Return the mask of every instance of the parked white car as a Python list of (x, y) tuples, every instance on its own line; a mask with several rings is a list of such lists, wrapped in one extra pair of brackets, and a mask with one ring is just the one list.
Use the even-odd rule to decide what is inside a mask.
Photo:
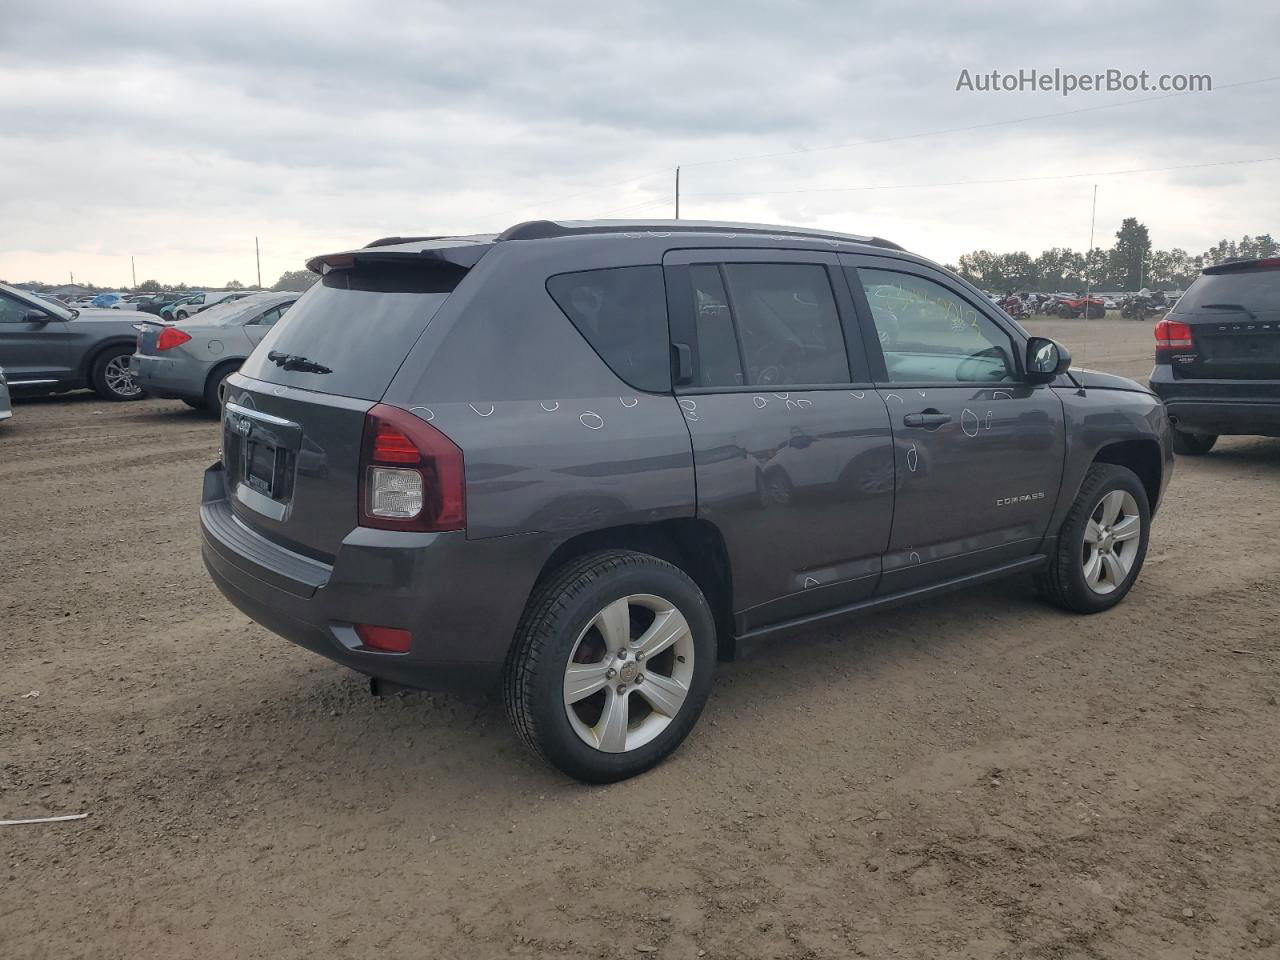
[(197, 294), (183, 301), (179, 301), (162, 311), (162, 318), (178, 322), (182, 321), (215, 305), (242, 298), (258, 291), (250, 290), (225, 290), (223, 291), (211, 291)]

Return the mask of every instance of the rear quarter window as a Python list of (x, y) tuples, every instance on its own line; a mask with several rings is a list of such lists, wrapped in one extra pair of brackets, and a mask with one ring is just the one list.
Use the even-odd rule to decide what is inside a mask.
[(546, 285), (549, 295), (615, 375), (634, 388), (651, 392), (667, 392), (671, 389), (667, 308), (662, 269), (657, 264), (603, 269), (562, 274), (548, 278)]
[[(449, 264), (377, 263), (329, 273), (313, 286), (273, 326), (240, 369), (246, 376), (272, 383), (362, 399), (380, 400), (414, 343), (467, 271)], [(271, 354), (297, 356), (330, 371), (291, 370), (270, 359)]]

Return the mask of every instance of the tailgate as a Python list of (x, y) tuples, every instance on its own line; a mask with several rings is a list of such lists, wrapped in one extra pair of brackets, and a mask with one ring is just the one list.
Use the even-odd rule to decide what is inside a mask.
[(1274, 322), (1257, 320), (1235, 311), (1225, 311), (1206, 317), (1200, 312), (1175, 318), (1191, 325), (1199, 359), (1185, 366), (1181, 371), (1190, 376), (1209, 379), (1280, 380), (1280, 321)]
[(331, 564), (344, 538), (357, 526), (357, 508), (359, 464), (365, 412), (374, 405), (372, 401), (274, 386), (236, 374), (228, 382), (223, 415), (223, 460), (234, 515), (250, 528), (289, 549)]

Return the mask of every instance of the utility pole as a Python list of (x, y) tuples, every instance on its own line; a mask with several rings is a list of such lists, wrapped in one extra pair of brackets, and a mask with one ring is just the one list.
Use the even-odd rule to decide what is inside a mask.
[(1089, 264), (1094, 242), (1096, 219), (1097, 186), (1095, 183), (1093, 190), (1089, 247), (1085, 258), (1086, 294), (1083, 310), (1083, 318), (1086, 322), (1084, 329), (1085, 333), (1082, 337), (1083, 354), (1087, 355), (1087, 346), (1088, 340), (1087, 336), (1092, 279), (1092, 274)]
[(675, 218), (677, 221), (680, 217), (680, 166), (675, 167)]
[(258, 289), (262, 289), (260, 256), (258, 237), (255, 235), (255, 257), (257, 265), (257, 285)]
[(136, 266), (134, 257), (131, 255), (131, 265), (132, 287), (136, 292), (137, 287), (136, 274)]

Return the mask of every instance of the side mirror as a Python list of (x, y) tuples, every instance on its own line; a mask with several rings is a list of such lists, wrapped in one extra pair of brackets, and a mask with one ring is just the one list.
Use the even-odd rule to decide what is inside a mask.
[(1028, 340), (1026, 351), (1026, 380), (1031, 383), (1049, 383), (1068, 370), (1071, 363), (1071, 357), (1066, 348), (1047, 338), (1033, 337)]
[(40, 310), (30, 310), (25, 314), (24, 321), (30, 323), (48, 324), (54, 318), (50, 315)]

